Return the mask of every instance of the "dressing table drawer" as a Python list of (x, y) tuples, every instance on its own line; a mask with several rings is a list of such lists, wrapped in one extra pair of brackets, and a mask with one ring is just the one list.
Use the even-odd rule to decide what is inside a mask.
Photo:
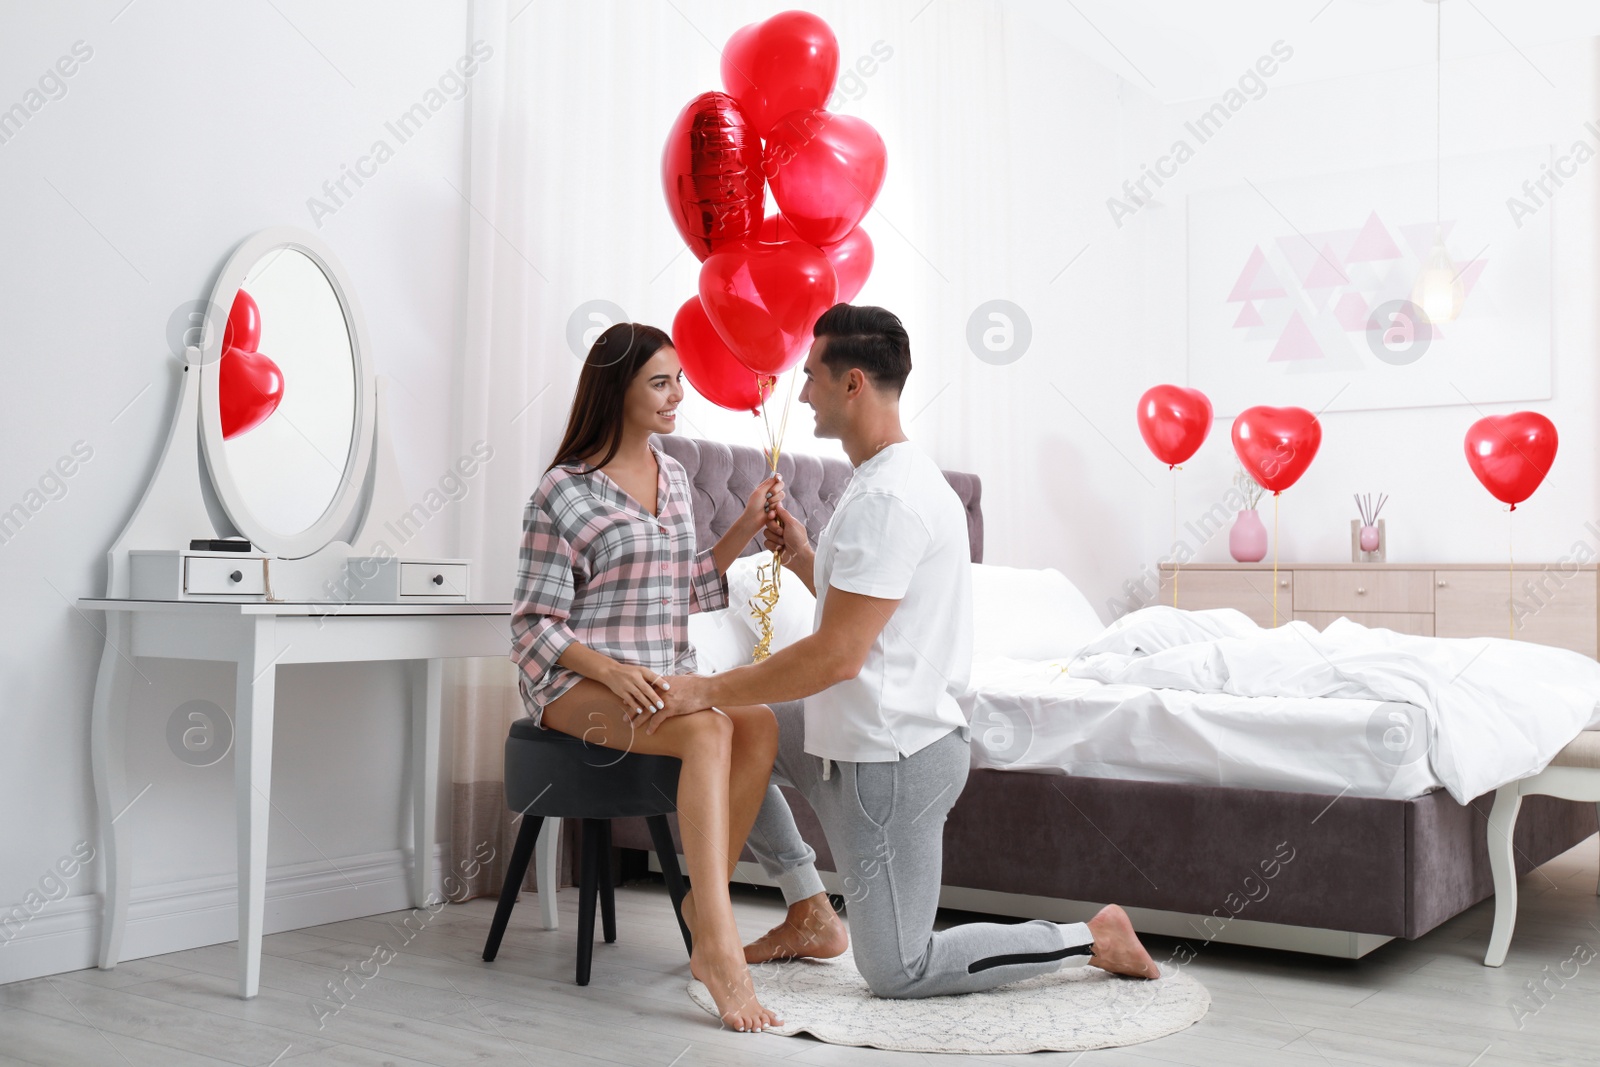
[(468, 591), (468, 565), (464, 563), (420, 563), (404, 562), (400, 564), (399, 593), (401, 597), (466, 596)]
[(1431, 613), (1433, 609), (1433, 573), (1426, 570), (1409, 571), (1383, 568), (1361, 569), (1305, 569), (1297, 570), (1294, 593), (1295, 612), (1364, 612)]
[(185, 556), (183, 592), (190, 595), (241, 595), (264, 596), (266, 592), (265, 560), (260, 558), (231, 559), (206, 556)]
[(348, 559), (342, 598), (362, 602), (378, 603), (467, 601), (471, 586), (469, 561), (461, 559), (404, 559), (395, 557), (353, 556)]

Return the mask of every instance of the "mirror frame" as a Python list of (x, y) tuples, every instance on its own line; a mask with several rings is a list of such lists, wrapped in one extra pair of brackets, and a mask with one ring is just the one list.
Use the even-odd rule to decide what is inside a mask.
[[(346, 271), (328, 245), (311, 233), (292, 227), (277, 227), (260, 231), (242, 241), (223, 266), (206, 311), (205, 347), (200, 355), (200, 432), (207, 465), (219, 502), (239, 533), (269, 555), (287, 558), (307, 557), (326, 547), (347, 523), (364, 495), (372, 453), (375, 424), (375, 380), (365, 322)], [(349, 452), (334, 496), (320, 517), (304, 531), (288, 533), (274, 529), (249, 507), (240, 486), (229, 469), (220, 420), (219, 387), (222, 340), (234, 297), (252, 268), (268, 253), (288, 248), (306, 255), (321, 269), (340, 303), (349, 336), (355, 379), (355, 411)]]

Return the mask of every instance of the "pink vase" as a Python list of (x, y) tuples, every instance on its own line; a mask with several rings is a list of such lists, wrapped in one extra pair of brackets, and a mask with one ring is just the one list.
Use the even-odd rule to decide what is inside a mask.
[(1231, 556), (1238, 562), (1258, 562), (1265, 557), (1268, 546), (1268, 537), (1266, 529), (1257, 511), (1252, 508), (1239, 511), (1229, 534), (1229, 547)]
[(1359, 547), (1362, 552), (1374, 552), (1378, 550), (1380, 541), (1378, 528), (1373, 525), (1362, 525), (1359, 531)]

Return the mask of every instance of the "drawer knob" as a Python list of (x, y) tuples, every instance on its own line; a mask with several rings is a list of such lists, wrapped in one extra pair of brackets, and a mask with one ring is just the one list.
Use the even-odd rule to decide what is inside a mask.
[(432, 583), (441, 587), (444, 581), (442, 574), (436, 574), (432, 579)]
[(1366, 588), (1358, 586), (1356, 590), (1357, 595), (1366, 595)]
[(1437, 582), (1437, 588), (1443, 588), (1447, 587), (1447, 581), (1444, 579), (1439, 579)]
[(237, 583), (242, 582), (242, 572), (238, 570), (235, 570), (230, 573), (229, 578), (231, 582)]
[(1278, 582), (1280, 588), (1287, 588), (1290, 584), (1288, 579), (1280, 579), (1279, 584)]

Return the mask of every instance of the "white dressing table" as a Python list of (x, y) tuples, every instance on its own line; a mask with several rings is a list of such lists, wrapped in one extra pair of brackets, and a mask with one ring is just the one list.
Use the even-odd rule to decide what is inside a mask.
[[(444, 659), (501, 656), (510, 653), (509, 603), (470, 601), (469, 561), (414, 560), (398, 555), (382, 538), (393, 520), (414, 513), (397, 475), (361, 315), (347, 278), (330, 249), (312, 234), (286, 228), (264, 231), (244, 241), (219, 273), (202, 335), (179, 372), (179, 401), (161, 461), (132, 518), (108, 553), (107, 596), (78, 600), (80, 609), (103, 613), (106, 641), (96, 682), (91, 738), (104, 881), (99, 966), (108, 970), (120, 961), (134, 862), (124, 813), (135, 801), (125, 782), (127, 710), (138, 657), (234, 663), (233, 747), (238, 859), (239, 991), (245, 999), (258, 994), (266, 880), (276, 669), (291, 664), (401, 660), (409, 664), (412, 800), (410, 894), (414, 907), (430, 904)], [(270, 354), (279, 375), (276, 402), (253, 366), (257, 421), (238, 429), (238, 369), (222, 370), (225, 334)], [(235, 555), (190, 541), (243, 537), (250, 549)], [(256, 333), (244, 338), (238, 297), (248, 286)]]

